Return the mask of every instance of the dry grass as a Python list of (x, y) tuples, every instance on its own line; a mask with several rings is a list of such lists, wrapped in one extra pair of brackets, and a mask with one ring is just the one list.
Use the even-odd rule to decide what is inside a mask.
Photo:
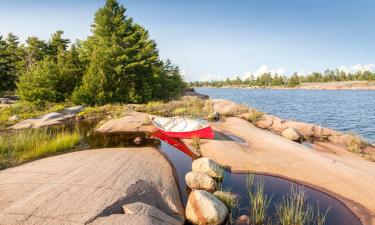
[(253, 123), (257, 122), (264, 114), (264, 113), (252, 108), (251, 108), (247, 114), (246, 115), (245, 119), (250, 122)]
[(195, 137), (191, 139), (191, 145), (199, 155), (200, 156), (202, 155), (201, 148), (201, 141), (199, 137)]
[(369, 146), (369, 142), (357, 135), (353, 133), (349, 133), (349, 140), (347, 146), (347, 147), (351, 152), (358, 153), (362, 153), (363, 148), (367, 148), (365, 147)]
[(157, 115), (170, 117), (175, 116), (181, 116), (195, 118), (206, 118), (213, 113), (212, 102), (211, 100), (203, 100), (196, 97), (189, 97), (185, 96), (187, 97), (183, 97), (179, 100), (172, 101), (168, 102), (150, 102), (146, 104), (137, 107), (138, 112), (139, 111)]
[(248, 105), (242, 104), (235, 104), (237, 105), (233, 105), (233, 107), (229, 108), (225, 113), (224, 111), (223, 115), (228, 117), (235, 116), (239, 116), (237, 115), (248, 113), (250, 111), (250, 107), (246, 106)]

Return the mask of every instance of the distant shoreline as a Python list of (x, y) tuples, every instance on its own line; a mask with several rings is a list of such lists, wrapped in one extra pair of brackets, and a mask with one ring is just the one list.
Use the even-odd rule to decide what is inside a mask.
[[(343, 82), (338, 82), (316, 83), (304, 83), (295, 87), (279, 86), (257, 86), (235, 85), (230, 85), (218, 87), (214, 86), (201, 86), (207, 88), (230, 88), (253, 89), (267, 89), (284, 90), (282, 89), (289, 90), (297, 89), (306, 90), (374, 90), (375, 92), (375, 81), (345, 81)], [(201, 88), (201, 87), (197, 87), (197, 88)]]

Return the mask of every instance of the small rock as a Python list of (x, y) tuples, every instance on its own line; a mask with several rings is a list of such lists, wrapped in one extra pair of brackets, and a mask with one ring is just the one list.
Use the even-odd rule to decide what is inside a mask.
[(211, 192), (215, 191), (217, 187), (217, 184), (215, 180), (206, 174), (201, 172), (190, 172), (185, 175), (185, 181), (189, 188), (194, 189), (201, 189), (206, 191)]
[(289, 127), (289, 128), (286, 129), (280, 134), (284, 137), (290, 140), (296, 141), (300, 139), (301, 137), (298, 133), (294, 128)]
[(220, 113), (218, 112), (216, 112), (211, 114), (206, 118), (211, 121), (216, 121), (220, 120)]
[(141, 144), (142, 142), (142, 137), (138, 137), (140, 136), (137, 137), (132, 141), (136, 144)]
[(201, 172), (205, 173), (211, 177), (221, 180), (223, 177), (223, 172), (222, 174), (223, 169), (221, 166), (209, 158), (203, 157), (196, 160), (192, 163), (192, 168), (193, 172)]
[(21, 118), (17, 115), (14, 115), (7, 120), (11, 121), (15, 121), (20, 119)]
[(240, 225), (249, 225), (250, 223), (250, 217), (246, 215), (241, 215), (237, 220), (237, 224)]
[(144, 215), (153, 218), (155, 218), (163, 222), (162, 224), (179, 225), (183, 224), (182, 223), (176, 219), (165, 213), (157, 208), (154, 207), (150, 205), (146, 204), (142, 202), (136, 202), (134, 203), (126, 204), (122, 206), (123, 210), (126, 215), (131, 215), (135, 214), (140, 215)]
[(213, 195), (206, 191), (200, 190), (194, 190), (189, 196), (186, 208), (186, 219), (195, 224), (209, 224), (216, 225), (223, 224), (228, 216), (229, 212), (226, 206), (219, 200)]

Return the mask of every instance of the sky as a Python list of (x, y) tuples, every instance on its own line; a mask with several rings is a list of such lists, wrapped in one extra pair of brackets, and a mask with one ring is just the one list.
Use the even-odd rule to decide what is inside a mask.
[[(345, 71), (375, 70), (375, 0), (224, 0), (119, 0), (127, 9), (126, 14), (150, 31), (150, 37), (157, 42), (161, 59), (170, 59), (179, 66), (187, 81), (219, 79), (238, 76), (244, 79), (251, 74), (257, 75), (267, 72), (289, 75), (295, 72), (306, 74), (314, 71), (322, 72), (328, 68), (332, 69), (339, 68)], [(65, 31), (64, 36), (72, 40), (86, 38), (89, 34), (95, 11), (104, 4), (104, 0), (62, 0), (58, 1), (42, 0), (0, 0), (0, 36), (12, 32), (23, 41), (29, 36), (34, 35), (47, 40), (53, 32), (60, 29)]]

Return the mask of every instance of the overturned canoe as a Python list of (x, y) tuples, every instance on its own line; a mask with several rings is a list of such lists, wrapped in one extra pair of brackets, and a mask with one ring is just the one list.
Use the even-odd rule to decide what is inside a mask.
[(170, 118), (153, 116), (151, 120), (155, 126), (161, 132), (171, 137), (184, 138), (195, 138), (214, 139), (214, 133), (211, 128), (209, 124), (205, 123), (204, 121), (185, 118), (178, 118), (174, 117)]

